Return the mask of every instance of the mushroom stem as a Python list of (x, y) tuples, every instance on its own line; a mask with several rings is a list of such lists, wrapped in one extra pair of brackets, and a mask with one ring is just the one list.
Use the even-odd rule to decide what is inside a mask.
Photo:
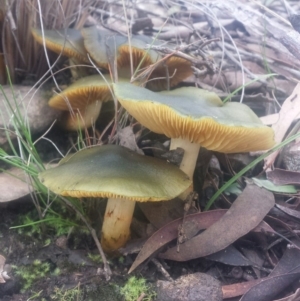
[[(193, 180), (193, 176), (196, 165), (197, 160), (200, 149), (200, 144), (191, 142), (187, 139), (177, 138), (172, 138), (171, 141), (170, 150), (174, 150), (178, 148), (182, 148), (184, 150), (184, 154), (180, 165), (180, 169), (186, 174), (187, 174), (190, 179)], [(193, 191), (193, 185), (191, 185), (187, 190), (179, 195), (179, 199), (185, 200), (189, 193)]]
[(67, 130), (73, 130), (75, 131), (79, 129), (82, 129), (91, 127), (95, 123), (97, 119), (100, 114), (102, 103), (101, 101), (96, 101), (92, 103), (87, 105), (84, 110), (73, 110), (63, 122), (64, 126)]
[(191, 142), (187, 139), (177, 138), (172, 138), (171, 141), (170, 150), (174, 150), (178, 148), (182, 148), (184, 150), (184, 154), (180, 165), (180, 169), (188, 175), (191, 180), (192, 180), (200, 148), (200, 144)]
[(107, 252), (111, 252), (116, 250), (125, 245), (130, 236), (130, 225), (132, 220), (135, 204), (135, 202), (130, 200), (114, 198), (109, 198), (107, 204), (102, 227), (101, 242), (102, 248)]

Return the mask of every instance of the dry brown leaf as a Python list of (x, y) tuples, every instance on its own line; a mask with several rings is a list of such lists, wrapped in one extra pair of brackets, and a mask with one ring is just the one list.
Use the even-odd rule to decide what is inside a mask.
[[(140, 252), (136, 258), (129, 271), (130, 274), (135, 268), (161, 248), (170, 242), (178, 237), (178, 228), (182, 222), (182, 217), (169, 223), (164, 226), (154, 233), (144, 244)], [(225, 214), (227, 210), (218, 209), (206, 212), (202, 212), (189, 215), (185, 217), (184, 224), (184, 231), (186, 236), (190, 235), (189, 238), (193, 237), (197, 233), (201, 230), (207, 228), (217, 221)], [(262, 221), (259, 225), (252, 230), (253, 232), (274, 233), (274, 231), (266, 222)], [(247, 265), (244, 260), (242, 264), (242, 258), (236, 258), (233, 260), (227, 257), (223, 260), (215, 260), (225, 263), (233, 265), (234, 260), (239, 265)], [(220, 251), (219, 257), (223, 257)]]
[[(175, 239), (178, 235), (178, 228), (182, 221), (182, 217), (169, 223), (160, 229), (151, 236), (144, 245), (142, 249), (136, 258), (129, 271), (129, 273), (131, 272), (139, 265), (145, 260), (151, 256), (154, 252), (158, 250), (169, 242)], [(210, 226), (222, 217), (226, 212), (226, 210), (213, 210), (213, 211), (198, 213), (189, 215), (185, 217), (185, 223), (192, 224), (193, 228), (197, 232)]]
[(122, 129), (118, 130), (118, 138), (120, 139), (119, 143), (120, 145), (130, 149), (140, 154), (144, 155), (143, 151), (139, 148), (136, 142), (136, 134), (134, 134), (133, 129), (131, 126), (127, 126)]
[(300, 185), (300, 172), (285, 170), (277, 168), (274, 168), (276, 169), (267, 172), (267, 179), (271, 181), (276, 185), (285, 185), (289, 184)]
[(298, 210), (294, 210), (285, 206), (284, 206), (277, 204), (276, 203), (276, 207), (281, 210), (285, 213), (298, 219), (300, 219), (300, 212)]
[(293, 273), (288, 273), (270, 277), (268, 277), (256, 285), (251, 288), (239, 301), (272, 301), (275, 296), (281, 292), (288, 286), (294, 282), (300, 276), (300, 272), (295, 272)]
[(255, 185), (248, 185), (241, 194), (240, 194), (226, 214), (204, 232), (188, 241), (180, 245), (180, 252), (177, 252), (177, 247), (170, 248), (167, 252), (158, 255), (162, 258), (178, 261), (185, 261), (209, 255), (219, 251), (225, 248), (232, 243), (249, 232), (258, 225), (273, 206), (275, 205), (274, 194), (266, 190)]
[(292, 249), (287, 249), (277, 265), (268, 277), (264, 279), (258, 284), (252, 287), (239, 301), (253, 301), (251, 300), (260, 301), (269, 301), (273, 300), (276, 296), (297, 279), (299, 278), (300, 274), (300, 251), (295, 248), (290, 248)]
[(229, 245), (229, 246), (222, 250), (213, 254), (206, 256), (206, 259), (208, 259), (212, 261), (220, 262), (227, 265), (236, 266), (251, 266), (253, 263), (249, 260), (238, 250), (232, 245)]
[(300, 289), (297, 289), (295, 293), (289, 296), (279, 299), (273, 300), (276, 301), (299, 301), (300, 299)]
[[(287, 249), (283, 256), (277, 265), (269, 276), (265, 278), (229, 285), (222, 286), (223, 296), (224, 299), (232, 298), (238, 296), (244, 295), (239, 301), (248, 301), (252, 300), (259, 301), (267, 301), (271, 300), (279, 293), (283, 291), (285, 287), (292, 283), (294, 280), (298, 278), (300, 274), (299, 259), (300, 251), (296, 249)], [(286, 301), (288, 300), (292, 301), (294, 299), (282, 299)]]

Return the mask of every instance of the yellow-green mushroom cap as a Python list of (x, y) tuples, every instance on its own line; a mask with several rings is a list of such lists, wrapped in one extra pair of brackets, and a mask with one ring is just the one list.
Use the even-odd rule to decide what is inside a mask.
[(223, 104), (221, 100), (215, 93), (192, 87), (181, 88), (170, 91), (159, 92), (155, 93), (144, 88), (124, 83), (113, 84), (115, 95), (125, 109), (142, 124), (154, 132), (164, 134), (171, 138), (177, 138), (188, 139), (190, 142), (197, 143), (208, 149), (226, 153), (246, 152), (251, 151), (264, 150), (273, 147), (275, 143), (273, 130), (263, 124), (253, 111), (244, 104), (231, 102)]
[(84, 45), (83, 38), (79, 30), (69, 28), (65, 29), (57, 30), (44, 30), (44, 39), (43, 38), (42, 32), (40, 29), (36, 29), (32, 28), (32, 34), (34, 38), (39, 44), (43, 45), (43, 42), (45, 38), (45, 43), (46, 47), (56, 53), (61, 54), (70, 58), (75, 58), (81, 61), (89, 63), (87, 55), (87, 51), (85, 49)]
[(49, 106), (60, 110), (68, 111), (70, 108), (82, 110), (88, 105), (98, 100), (104, 102), (112, 100), (112, 96), (110, 88), (111, 86), (111, 80), (109, 77), (105, 77), (105, 81), (101, 75), (92, 75), (80, 79), (76, 81), (67, 88), (60, 93), (52, 97), (49, 101)]
[[(90, 55), (95, 61), (99, 67), (107, 68), (110, 61), (116, 59), (118, 68), (122, 68), (130, 66), (130, 50), (128, 40), (128, 38), (119, 34), (107, 30), (99, 29), (95, 26), (82, 29), (82, 34), (84, 38), (84, 44), (86, 49)], [(151, 39), (147, 37), (140, 38), (134, 35), (131, 39), (131, 45), (133, 64), (134, 69), (137, 67), (145, 55), (141, 68), (148, 66), (152, 63), (157, 61), (159, 57), (158, 52), (151, 50), (147, 53), (145, 49), (147, 43), (151, 43)]]
[[(131, 63), (130, 60), (132, 57), (133, 72), (139, 67), (139, 72), (143, 71), (151, 65), (155, 64), (155, 68), (150, 73), (149, 78), (145, 77), (145, 80), (149, 80), (147, 84), (148, 87), (153, 90), (161, 90), (166, 89), (168, 80), (171, 88), (189, 76), (193, 74), (190, 62), (181, 58), (174, 56), (172, 56), (166, 60), (162, 60), (163, 57), (155, 50), (147, 50), (148, 45), (161, 45), (165, 42), (159, 41), (153, 41), (150, 37), (142, 35), (133, 35), (130, 39), (130, 45), (127, 37), (105, 30), (101, 30), (94, 26), (93, 27), (85, 28), (81, 31), (84, 38), (84, 44), (86, 49), (97, 64), (100, 67), (108, 69), (108, 65), (116, 60), (119, 74), (123, 77), (130, 77), (130, 67)], [(165, 47), (175, 48), (175, 46), (166, 44)]]
[[(111, 47), (106, 44), (110, 41), (104, 38), (109, 34), (109, 31), (103, 30), (99, 30), (94, 26), (91, 27), (84, 28), (80, 31), (84, 39), (84, 45), (86, 50), (99, 67), (103, 68), (108, 69), (108, 57), (107, 50)], [(114, 54), (110, 54), (113, 55), (114, 57)]]
[(191, 182), (185, 174), (175, 166), (161, 160), (151, 157), (140, 155), (132, 151), (121, 146), (113, 145), (107, 145), (103, 146), (98, 146), (80, 151), (73, 155), (62, 160), (57, 167), (44, 171), (39, 174), (40, 181), (49, 189), (59, 195), (75, 197), (89, 197), (120, 198), (135, 201), (153, 201), (168, 200), (177, 196), (191, 185)]
[[(114, 100), (111, 91), (111, 80), (109, 77), (105, 77), (105, 81), (101, 75), (92, 75), (80, 79), (76, 81), (60, 93), (52, 97), (49, 101), (49, 106), (56, 109), (64, 111), (68, 111), (68, 113), (63, 115), (63, 125), (66, 129), (73, 130), (80, 128), (89, 127), (93, 124), (98, 117), (100, 113), (102, 103), (107, 101)], [(74, 112), (74, 114), (69, 113), (69, 111)], [(77, 113), (79, 116), (76, 117)]]
[[(152, 90), (157, 91), (166, 90), (168, 81), (169, 80), (169, 87), (174, 87), (187, 78), (193, 75), (193, 71), (191, 67), (191, 63), (188, 61), (179, 57), (172, 56), (167, 59), (161, 62), (153, 71), (151, 75), (151, 81), (147, 82), (147, 87)], [(167, 77), (166, 67), (168, 71), (168, 75), (169, 79)]]

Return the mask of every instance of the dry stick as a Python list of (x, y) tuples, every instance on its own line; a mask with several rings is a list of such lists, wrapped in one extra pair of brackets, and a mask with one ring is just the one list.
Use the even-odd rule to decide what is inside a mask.
[(110, 280), (112, 273), (108, 263), (106, 259), (106, 257), (104, 253), (98, 238), (95, 231), (89, 224), (83, 215), (67, 198), (61, 197), (62, 200), (75, 211), (86, 225), (90, 232), (95, 242), (101, 257), (103, 262), (104, 267), (104, 271), (107, 282), (108, 281)]
[(207, 67), (210, 71), (215, 72), (215, 67), (207, 61), (201, 60), (197, 58), (191, 56), (187, 54), (186, 54), (179, 50), (175, 50), (167, 48), (167, 47), (151, 45), (147, 45), (148, 48), (167, 54), (168, 55), (161, 60), (165, 60), (172, 56), (175, 56), (186, 60), (192, 63), (193, 65), (198, 67), (203, 65)]
[(184, 225), (185, 227), (185, 220), (189, 210), (191, 207), (193, 202), (198, 199), (198, 194), (195, 192), (190, 192), (189, 194), (184, 201), (185, 202), (184, 209), (184, 213), (182, 219), (182, 221), (178, 227), (177, 247), (177, 252), (180, 252), (180, 244), (184, 243), (187, 239), (186, 240)]
[(173, 282), (174, 280), (172, 278), (163, 266), (156, 258), (152, 258), (151, 260), (156, 266), (162, 274), (168, 281)]
[(15, 33), (16, 33), (17, 27), (14, 20), (10, 7), (7, 0), (6, 1), (6, 16), (8, 20), (11, 27), (11, 33), (14, 39), (15, 43), (16, 46), (22, 60), (25, 65), (25, 59), (19, 45), (18, 40)]

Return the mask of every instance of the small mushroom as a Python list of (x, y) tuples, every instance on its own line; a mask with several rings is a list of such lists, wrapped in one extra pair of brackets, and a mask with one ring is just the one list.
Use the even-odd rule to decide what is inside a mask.
[(109, 77), (105, 77), (106, 81), (99, 75), (92, 75), (80, 79), (75, 82), (66, 89), (49, 100), (49, 106), (56, 109), (66, 111), (66, 115), (64, 113), (62, 122), (64, 127), (69, 130), (77, 130), (80, 128), (88, 128), (93, 124), (100, 114), (102, 103), (113, 99), (111, 92), (111, 87), (110, 85), (111, 81)]
[(83, 28), (81, 32), (84, 39), (84, 43), (86, 50), (96, 63), (101, 68), (109, 69), (109, 63), (111, 58), (115, 59), (116, 51), (116, 47), (119, 47), (119, 45), (126, 42), (127, 38), (123, 36), (104, 29), (99, 29), (95, 26), (91, 26), (93, 27)]
[[(161, 45), (166, 42), (154, 41), (151, 37), (140, 35), (133, 35), (130, 39), (130, 45), (128, 38), (119, 34), (105, 30), (101, 30), (94, 26), (93, 27), (85, 28), (81, 31), (84, 38), (84, 44), (86, 49), (97, 64), (100, 67), (108, 69), (108, 65), (116, 60), (116, 62), (118, 69), (118, 75), (122, 77), (130, 77), (130, 61), (132, 58), (133, 72), (139, 67), (140, 71), (145, 69), (154, 64), (156, 65), (149, 77), (145, 77), (148, 81), (147, 86), (153, 90), (159, 90), (166, 89), (169, 81), (169, 86), (172, 87), (193, 74), (190, 62), (181, 58), (171, 56), (171, 57), (166, 60), (162, 60), (162, 56), (155, 50), (147, 50), (146, 48), (153, 43), (155, 45)], [(173, 45), (166, 45), (172, 48), (176, 47)]]
[(69, 28), (60, 30), (44, 30), (44, 37), (40, 29), (36, 29), (32, 28), (32, 34), (34, 38), (38, 43), (42, 45), (45, 43), (46, 47), (56, 53), (61, 54), (70, 58), (74, 58), (80, 60), (78, 61), (89, 63), (87, 55), (87, 51), (85, 49), (84, 45), (83, 38), (79, 30)]
[[(109, 59), (110, 58), (116, 59), (118, 68), (123, 68), (127, 69), (130, 65), (130, 49), (127, 37), (107, 30), (101, 30), (94, 26), (93, 27), (85, 28), (81, 31), (84, 38), (84, 44), (86, 49), (92, 58), (94, 59), (98, 66), (108, 69)], [(131, 43), (131, 47), (133, 63), (133, 67), (137, 68), (140, 62), (144, 60), (140, 68), (146, 67), (158, 60), (159, 56), (156, 51), (151, 50), (147, 53), (145, 49), (147, 43), (151, 44), (152, 40), (151, 38), (144, 36), (133, 36), (130, 41)]]
[(116, 250), (124, 245), (130, 236), (130, 226), (136, 201), (143, 202), (168, 200), (177, 196), (188, 188), (191, 184), (189, 178), (177, 167), (166, 162), (155, 158), (141, 155), (123, 147), (115, 145), (106, 145), (104, 146), (98, 146), (80, 151), (73, 155), (62, 160), (57, 167), (44, 171), (39, 174), (39, 178), (42, 183), (52, 191), (63, 196), (80, 197), (100, 197), (108, 199), (102, 230), (101, 240), (104, 250), (108, 251), (112, 251)]
[(151, 80), (147, 84), (147, 88), (148, 88), (154, 91), (160, 91), (165, 90), (169, 87), (174, 87), (187, 78), (193, 75), (193, 71), (191, 67), (191, 63), (188, 61), (176, 56), (172, 56), (165, 60), (162, 60), (159, 64), (153, 71), (151, 75)]
[[(127, 37), (107, 30), (98, 29), (95, 25), (94, 27), (85, 28), (81, 31), (84, 38), (84, 44), (86, 49), (90, 55), (95, 61), (99, 67), (109, 69), (109, 63), (113, 63), (113, 60), (116, 59), (118, 70), (118, 74), (122, 76), (127, 73), (127, 76), (130, 76), (130, 49)], [(131, 51), (133, 63), (133, 69), (135, 70), (141, 62), (140, 69), (145, 68), (160, 58), (156, 51), (151, 50), (147, 53), (145, 49), (147, 43), (151, 44), (152, 40), (151, 38), (144, 36), (133, 36), (131, 39)]]
[(223, 104), (221, 100), (215, 93), (193, 87), (186, 87), (168, 91), (159, 92), (155, 93), (142, 87), (133, 86), (128, 83), (113, 84), (115, 95), (125, 109), (143, 125), (156, 133), (164, 134), (171, 139), (171, 149), (175, 149), (178, 147), (184, 148), (185, 152), (180, 167), (192, 180), (199, 151), (201, 145), (210, 150), (227, 153), (233, 153), (263, 150), (273, 147), (275, 143), (273, 130), (263, 124), (253, 111), (247, 106), (243, 104), (231, 102)]

